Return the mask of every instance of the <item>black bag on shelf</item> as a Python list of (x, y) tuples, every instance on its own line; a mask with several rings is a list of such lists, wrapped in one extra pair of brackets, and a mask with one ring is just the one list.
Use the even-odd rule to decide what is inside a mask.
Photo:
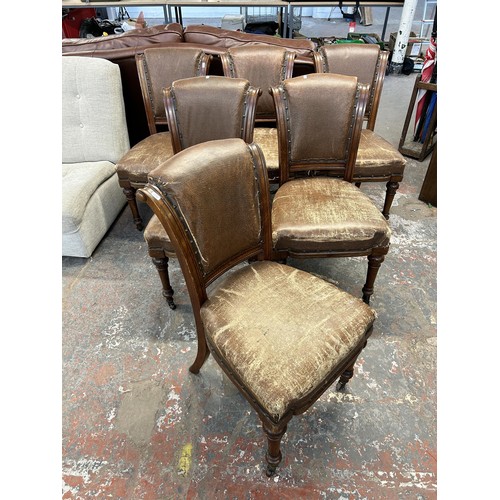
[(121, 23), (117, 21), (103, 20), (94, 17), (82, 20), (79, 33), (80, 38), (84, 38), (101, 37), (105, 32), (108, 35), (114, 35), (116, 27), (121, 29)]
[(259, 22), (247, 23), (243, 31), (247, 33), (259, 34), (272, 35), (272, 36), (276, 35), (277, 29), (279, 28), (279, 24), (274, 21), (270, 21), (266, 22)]

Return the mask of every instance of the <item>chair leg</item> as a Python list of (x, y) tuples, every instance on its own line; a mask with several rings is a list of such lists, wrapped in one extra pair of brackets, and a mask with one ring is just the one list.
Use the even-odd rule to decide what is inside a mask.
[[(336, 388), (337, 391), (342, 391), (353, 376), (354, 374), (354, 367), (361, 352), (360, 352), (353, 361), (344, 371), (341, 375), (337, 383)], [(362, 350), (363, 349), (365, 348), (367, 344), (367, 340), (365, 340)]]
[(359, 188), (361, 187), (361, 182), (355, 182), (355, 186)]
[(368, 269), (366, 282), (362, 290), (363, 294), (363, 301), (368, 305), (370, 300), (372, 293), (373, 295), (374, 283), (379, 269), (385, 258), (385, 255), (372, 255), (374, 254), (368, 256)]
[(287, 429), (286, 425), (281, 430), (278, 426), (269, 425), (268, 423), (262, 422), (263, 428), (268, 440), (268, 446), (266, 454), (266, 460), (267, 464), (266, 471), (266, 475), (269, 477), (273, 476), (278, 466), (282, 459), (282, 454), (280, 448), (281, 440)]
[(386, 186), (387, 187), (386, 191), (386, 195), (383, 209), (382, 212), (387, 221), (389, 218), (389, 213), (395, 196), (396, 192), (399, 187), (399, 182), (389, 181)]
[(210, 354), (210, 351), (207, 344), (204, 332), (202, 323), (201, 322), (201, 318), (194, 318), (197, 326), (197, 355), (195, 360), (191, 366), (190, 365), (189, 371), (194, 374), (198, 374), (201, 368)]
[(353, 362), (342, 374), (339, 379), (337, 383), (336, 390), (338, 391), (342, 391), (345, 387), (346, 385), (353, 376), (354, 374), (354, 368), (355, 362)]
[(139, 231), (143, 231), (143, 223), (141, 218), (139, 212), (136, 199), (136, 189), (131, 187), (122, 189), (126, 197), (127, 201), (132, 213), (134, 223), (135, 223), (136, 227)]
[(171, 286), (169, 278), (168, 269), (168, 264), (169, 260), (166, 256), (163, 258), (151, 258), (159, 274), (163, 289), (162, 293), (167, 302), (169, 307), (173, 310), (176, 309), (176, 306), (173, 299), (174, 292)]

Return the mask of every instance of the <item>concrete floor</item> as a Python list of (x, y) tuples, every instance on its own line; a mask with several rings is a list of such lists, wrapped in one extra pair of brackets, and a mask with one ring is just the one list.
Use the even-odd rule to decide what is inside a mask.
[[(391, 212), (392, 246), (379, 272), (371, 304), (378, 314), (373, 334), (356, 367), (355, 375), (344, 394), (330, 388), (308, 412), (293, 419), (283, 440), (283, 460), (275, 477), (268, 479), (264, 473), (265, 439), (257, 416), (210, 357), (198, 376), (187, 371), (195, 355), (195, 329), (186, 286), (177, 261), (171, 261), (170, 272), (178, 308), (171, 312), (162, 297), (158, 275), (147, 253), (142, 234), (135, 229), (127, 206), (89, 259), (62, 258), (62, 464), (63, 498), (180, 499), (256, 499), (264, 497), (284, 499), (306, 498), (359, 499), (437, 498), (436, 427), (436, 219), (437, 209), (417, 199), (430, 157), (421, 162), (408, 158), (405, 174)], [(376, 130), (397, 147), (416, 74), (386, 76)], [(366, 259), (290, 260), (291, 265), (320, 274), (351, 293), (359, 295), (365, 277)], [(382, 184), (362, 184), (362, 188), (381, 208), (385, 189)], [(139, 205), (145, 220), (152, 215), (146, 204)]]

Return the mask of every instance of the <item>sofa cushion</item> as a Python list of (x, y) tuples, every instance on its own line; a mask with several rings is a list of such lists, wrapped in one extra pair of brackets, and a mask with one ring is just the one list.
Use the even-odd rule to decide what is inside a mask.
[(184, 38), (185, 42), (206, 45), (212, 45), (226, 49), (237, 46), (246, 45), (259, 45), (263, 44), (284, 47), (300, 55), (312, 58), (313, 53), (315, 46), (314, 42), (306, 39), (286, 39), (268, 35), (264, 35), (252, 34), (229, 30), (222, 29), (205, 25), (190, 25), (185, 28), (184, 33)]
[(62, 61), (62, 124), (64, 132), (62, 139), (62, 163), (87, 162), (92, 162), (104, 160), (115, 162), (119, 160), (130, 147), (126, 122), (120, 72), (119, 66), (107, 60), (98, 58), (64, 57)]
[(78, 231), (81, 223), (89, 200), (99, 186), (103, 183), (115, 173), (115, 165), (108, 161), (97, 161), (99, 162), (62, 164), (62, 228), (63, 234)]

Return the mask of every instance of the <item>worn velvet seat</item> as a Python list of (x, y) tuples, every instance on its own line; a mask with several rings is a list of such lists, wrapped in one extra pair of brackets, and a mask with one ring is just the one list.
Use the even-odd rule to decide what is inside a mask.
[(256, 122), (254, 133), (254, 141), (259, 145), (263, 152), (268, 170), (268, 175), (271, 181), (277, 182), (279, 175), (279, 165), (278, 144), (276, 124), (276, 114), (273, 99), (269, 91), (271, 87), (278, 85), (285, 79), (292, 77), (296, 54), (284, 47), (255, 45), (231, 47), (221, 55), (221, 59), (225, 76), (233, 78), (237, 77), (249, 80), (252, 85), (262, 89), (262, 94), (258, 102), (255, 118)]
[[(228, 138), (241, 138), (248, 143), (252, 141), (255, 119), (255, 110), (261, 90), (250, 85), (247, 80), (240, 78), (231, 79), (221, 76), (207, 76), (183, 79), (173, 82), (171, 86), (164, 89), (164, 104), (170, 132), (173, 153), (177, 153), (188, 147), (205, 141)], [(162, 286), (162, 292), (170, 308), (175, 309), (173, 294), (168, 272), (168, 260), (176, 255), (167, 234), (154, 214), (144, 231), (144, 238), (148, 246), (148, 252), (159, 273)]]
[(273, 245), (277, 259), (361, 256), (368, 256), (368, 270), (362, 298), (369, 303), (378, 270), (389, 248), (391, 232), (387, 222), (379, 210), (363, 192), (352, 184), (354, 170), (368, 93), (368, 86), (357, 82), (357, 77), (325, 73), (307, 75), (286, 80), (279, 86), (272, 89), (277, 111), (280, 164), (280, 185), (274, 197), (272, 211)]
[(388, 220), (390, 211), (396, 192), (403, 177), (406, 161), (395, 146), (374, 131), (387, 65), (389, 52), (381, 50), (378, 44), (335, 44), (321, 47), (314, 53), (316, 73), (332, 73), (356, 76), (359, 82), (370, 85), (370, 93), (365, 112), (366, 128), (362, 129), (356, 163), (353, 175), (353, 180), (358, 186), (363, 182), (386, 182), (386, 194), (382, 212)]
[(335, 380), (339, 379), (338, 388), (342, 388), (352, 376), (355, 361), (366, 344), (375, 319), (375, 312), (360, 299), (356, 298), (318, 277), (272, 260), (270, 198), (267, 174), (263, 156), (259, 147), (237, 138), (208, 142), (187, 148), (150, 173), (148, 185), (138, 191), (138, 196), (150, 206), (169, 235), (178, 257), (190, 295), (197, 330), (198, 352), (190, 371), (198, 374), (210, 352), (223, 370), (257, 412), (268, 440), (266, 473), (271, 476), (282, 459), (280, 441), (292, 416), (306, 411)]
[(137, 229), (143, 230), (143, 223), (138, 208), (135, 196), (136, 190), (147, 182), (147, 176), (150, 171), (174, 154), (171, 142), (170, 132), (166, 128), (167, 122), (163, 100), (162, 89), (178, 79), (203, 75), (207, 73), (211, 59), (210, 55), (204, 53), (200, 48), (192, 47), (174, 46), (176, 47), (162, 47), (145, 49), (144, 52), (136, 55), (137, 68), (150, 135), (133, 146), (117, 163), (117, 170), (119, 181), (127, 200)]

